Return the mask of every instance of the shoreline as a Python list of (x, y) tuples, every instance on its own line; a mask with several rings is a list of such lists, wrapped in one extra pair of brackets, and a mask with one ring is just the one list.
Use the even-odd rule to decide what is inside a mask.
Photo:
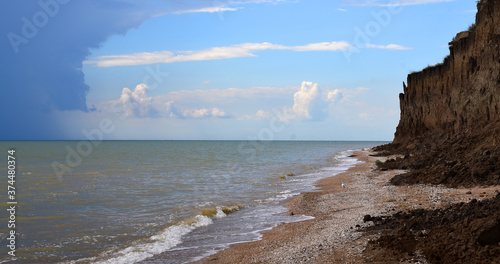
[[(358, 160), (363, 162), (350, 168), (345, 172), (319, 180), (315, 185), (318, 190), (301, 194), (285, 202), (290, 215), (299, 215), (314, 216), (309, 220), (281, 224), (270, 230), (262, 231), (262, 240), (236, 244), (194, 263), (200, 264), (217, 263), (367, 263), (369, 259), (377, 258), (374, 254), (383, 255), (385, 252), (365, 252), (368, 241), (378, 238), (380, 232), (364, 232), (365, 227), (373, 226), (373, 222), (363, 222), (364, 215), (388, 215), (398, 211), (407, 211), (419, 208), (431, 209), (442, 208), (458, 202), (466, 202), (472, 199), (480, 200), (494, 197), (496, 187), (457, 189), (427, 185), (399, 186), (390, 185), (389, 180), (396, 175), (405, 172), (401, 170), (392, 170), (386, 171), (376, 170), (375, 161), (379, 160), (384, 161), (391, 157), (373, 157), (373, 150), (361, 150), (353, 153)], [(414, 257), (408, 260), (408, 263), (416, 261)], [(345, 183), (348, 188), (342, 188), (341, 183)], [(425, 259), (418, 260), (425, 263)]]

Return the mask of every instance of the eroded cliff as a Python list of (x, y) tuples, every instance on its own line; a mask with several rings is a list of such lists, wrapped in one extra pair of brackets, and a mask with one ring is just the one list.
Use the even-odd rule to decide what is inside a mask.
[[(476, 23), (472, 25), (468, 31), (458, 33), (454, 40), (449, 43), (450, 55), (444, 59), (443, 63), (427, 68), (422, 71), (409, 74), (407, 80), (408, 86), (404, 85), (404, 93), (400, 94), (401, 119), (394, 138), (394, 143), (412, 142), (416, 137), (423, 136), (429, 133), (441, 132), (448, 138), (463, 133), (474, 133), (493, 123), (498, 123), (500, 118), (500, 4), (498, 0), (479, 1)], [(492, 136), (491, 141), (497, 138)], [(492, 145), (498, 142), (492, 141)]]
[(407, 84), (403, 83), (404, 93), (400, 94), (401, 115), (393, 143), (381, 148), (408, 155), (405, 159), (388, 162), (387, 167), (400, 167), (412, 169), (409, 174), (394, 179), (394, 183), (415, 183), (422, 182), (460, 186), (484, 184), (492, 185), (500, 184), (500, 158), (499, 154), (500, 144), (500, 0), (482, 0), (477, 3), (478, 10), (475, 23), (466, 31), (458, 33), (449, 44), (450, 53), (442, 63), (408, 75)]
[[(480, 0), (478, 4), (478, 10), (475, 23), (466, 31), (458, 33), (450, 44), (450, 55), (446, 57), (442, 63), (408, 75), (407, 82), (400, 97), (401, 117), (393, 143), (375, 149), (386, 154), (403, 154), (404, 158), (391, 159), (381, 166), (389, 169), (394, 168), (407, 169), (408, 173), (396, 176), (390, 181), (394, 184), (410, 184), (421, 183), (442, 184), (454, 187), (469, 187), (481, 185), (500, 185), (500, 5), (500, 0)], [(416, 256), (423, 255), (428, 263), (500, 263), (500, 192), (495, 198), (480, 202), (473, 199), (468, 203), (462, 203), (434, 210), (414, 210), (407, 213), (400, 212), (388, 217), (383, 221), (375, 226), (384, 230), (379, 238), (370, 244), (374, 249), (384, 249), (390, 254)]]

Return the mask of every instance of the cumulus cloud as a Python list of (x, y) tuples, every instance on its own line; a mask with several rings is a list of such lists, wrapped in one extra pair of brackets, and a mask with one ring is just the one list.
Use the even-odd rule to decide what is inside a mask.
[[(219, 118), (252, 119), (268, 119), (276, 115), (271, 109), (280, 108), (279, 120), (283, 122), (293, 120), (322, 120), (325, 116), (325, 110), (330, 102), (336, 102), (342, 99), (342, 93), (338, 90), (322, 93), (317, 83), (303, 81), (300, 87), (254, 87), (243, 89), (237, 88), (221, 89), (176, 91), (154, 97), (148, 96), (148, 87), (144, 84), (137, 85), (133, 91), (127, 87), (123, 89), (119, 99), (100, 104), (99, 110), (117, 113), (117, 108), (121, 116), (137, 118), (167, 118), (190, 119)], [(270, 106), (267, 110), (259, 107)], [(205, 107), (197, 107), (201, 104)], [(229, 113), (226, 108), (231, 110)]]
[(312, 118), (311, 112), (314, 105), (314, 101), (318, 101), (317, 100), (319, 93), (318, 84), (316, 83), (309, 82), (303, 81), (300, 90), (294, 94), (294, 102), (293, 109), (294, 113), (301, 117), (305, 117), (307, 120)]
[(303, 81), (300, 88), (294, 95), (294, 102), (293, 106), (291, 110), (296, 119), (304, 119), (314, 121), (323, 120), (326, 116), (326, 109), (328, 106), (328, 102), (324, 98), (325, 94), (322, 93), (317, 83)]
[[(258, 119), (268, 119), (275, 117), (281, 122), (286, 122), (294, 120), (297, 121), (305, 120), (316, 121), (324, 119), (327, 113), (328, 104), (336, 100), (340, 101), (342, 98), (342, 94), (339, 90), (331, 91), (327, 93), (322, 93), (318, 83), (303, 81), (301, 84), (300, 88), (293, 93), (293, 105), (284, 105), (278, 112), (274, 111), (266, 111), (261, 109), (256, 112), (255, 117)], [(336, 98), (332, 98), (335, 94)]]
[(366, 48), (384, 49), (393, 50), (411, 50), (414, 48), (408, 47), (407, 47), (395, 44), (382, 45), (366, 44)]
[(124, 88), (120, 97), (119, 101), (124, 108), (126, 116), (143, 117), (151, 117), (157, 115), (157, 110), (152, 107), (152, 97), (147, 96), (148, 87), (144, 84), (138, 84), (133, 92), (128, 88)]
[(340, 102), (343, 98), (343, 94), (342, 93), (339, 89), (334, 89), (336, 90), (330, 91), (327, 94), (327, 101), (331, 102), (336, 103)]
[[(322, 121), (328, 116), (339, 118), (346, 114), (346, 109), (357, 109), (355, 113), (369, 113), (366, 111), (360, 112), (359, 109), (367, 109), (366, 103), (359, 101), (360, 96), (367, 93), (370, 89), (363, 87), (348, 89), (336, 89), (322, 91), (318, 83), (303, 81), (300, 86), (286, 87), (253, 87), (244, 89), (238, 88), (199, 90), (186, 90), (174, 91), (167, 94), (152, 96), (148, 95), (148, 87), (144, 84), (139, 84), (132, 90), (125, 87), (117, 100), (102, 103), (96, 107), (101, 112), (114, 113), (119, 112), (117, 116), (131, 118), (153, 118), (182, 120), (221, 119), (246, 120), (268, 120), (273, 119), (279, 122)], [(367, 116), (356, 116), (356, 118), (363, 118)]]
[(289, 46), (274, 44), (268, 42), (258, 43), (246, 43), (222, 47), (214, 47), (202, 50), (188, 51), (180, 51), (176, 52), (168, 51), (147, 52), (127, 54), (102, 56), (83, 62), (87, 64), (93, 64), (99, 67), (126, 66), (135, 65), (144, 65), (148, 64), (181, 62), (192, 61), (216, 60), (243, 57), (255, 57), (255, 52), (265, 50), (280, 50), (303, 51), (340, 51), (349, 49), (352, 45), (342, 40), (337, 42), (326, 42), (314, 43), (298, 46)]
[(114, 113), (119, 113), (122, 119), (130, 117), (135, 118), (171, 118), (192, 119), (215, 118), (229, 118), (232, 116), (223, 110), (217, 107), (207, 108), (192, 108), (180, 107), (176, 105), (175, 100), (162, 96), (152, 97), (148, 96), (148, 87), (144, 84), (140, 84), (135, 87), (134, 91), (132, 91), (128, 88), (123, 88), (120, 98), (117, 100), (106, 102), (101, 105), (102, 109), (110, 111)]
[(243, 89), (237, 88), (221, 89), (176, 91), (152, 97), (148, 95), (148, 87), (144, 84), (137, 85), (133, 91), (127, 88), (123, 89), (119, 99), (103, 103), (97, 107), (102, 111), (116, 112), (118, 108), (124, 117), (143, 118), (203, 119), (212, 118), (223, 119), (230, 118), (238, 120), (262, 120), (274, 118), (281, 122), (298, 121), (316, 121), (323, 120), (328, 114), (329, 109), (334, 106), (340, 106), (368, 89), (361, 87), (354, 89), (338, 89), (322, 92), (318, 83), (303, 81), (300, 87), (254, 87)]

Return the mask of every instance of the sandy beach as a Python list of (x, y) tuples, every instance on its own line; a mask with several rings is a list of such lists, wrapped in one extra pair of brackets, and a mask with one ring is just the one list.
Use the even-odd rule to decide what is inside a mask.
[[(473, 199), (481, 200), (494, 197), (498, 188), (493, 187), (481, 188), (468, 188), (458, 189), (427, 185), (395, 186), (388, 182), (394, 176), (405, 171), (399, 170), (381, 171), (375, 164), (376, 160), (384, 161), (390, 157), (374, 157), (372, 150), (362, 150), (352, 154), (363, 163), (353, 167), (344, 173), (320, 180), (317, 184), (319, 191), (304, 193), (287, 201), (288, 214), (313, 216), (315, 219), (279, 225), (271, 230), (262, 232), (263, 238), (258, 241), (233, 245), (229, 248), (195, 263), (355, 263), (401, 263), (386, 256), (391, 254), (382, 250), (366, 250), (368, 241), (379, 238), (380, 232), (374, 231), (366, 231), (367, 227), (374, 225), (372, 221), (364, 221), (365, 215), (376, 216), (393, 214), (397, 211), (405, 212), (418, 208), (429, 209), (444, 208), (456, 202), (467, 202)], [(402, 262), (403, 263), (427, 263), (423, 257), (412, 256)], [(348, 188), (341, 188), (343, 182)]]

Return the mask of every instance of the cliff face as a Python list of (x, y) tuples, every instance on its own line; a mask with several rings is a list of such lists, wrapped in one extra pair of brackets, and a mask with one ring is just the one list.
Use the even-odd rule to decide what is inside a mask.
[(494, 185), (500, 184), (500, 0), (480, 0), (478, 4), (478, 10), (475, 23), (466, 31), (458, 33), (450, 44), (450, 53), (442, 63), (408, 75), (407, 85), (403, 83), (404, 93), (400, 94), (401, 115), (393, 143), (377, 149), (406, 155), (404, 159), (390, 160), (385, 166), (389, 168), (397, 168), (410, 169), (410, 173), (393, 179), (393, 183), (425, 183), (444, 184), (451, 186)]
[[(478, 4), (478, 11), (475, 24), (467, 31), (458, 33), (450, 44), (450, 53), (441, 64), (408, 75), (407, 84), (403, 84), (404, 93), (400, 94), (401, 117), (393, 143), (375, 148), (381, 155), (396, 154), (403, 154), (404, 158), (391, 159), (382, 164), (382, 168), (393, 169), (406, 169), (408, 173), (397, 175), (390, 181), (396, 185), (421, 183), (442, 184), (452, 187), (471, 187), (479, 185), (500, 185), (500, 4), (500, 0), (481, 0)], [(495, 198), (482, 202), (472, 199), (469, 204), (459, 203), (445, 209), (427, 210), (418, 209), (407, 213), (398, 212), (374, 226), (385, 228), (382, 235), (370, 245), (376, 245), (371, 249), (386, 248), (391, 255), (403, 254), (403, 258), (423, 254), (429, 263), (500, 263), (500, 192)]]
[[(500, 118), (500, 0), (483, 0), (478, 3), (478, 11), (475, 24), (467, 31), (459, 33), (450, 44), (450, 54), (442, 63), (408, 75), (407, 86), (403, 83), (404, 93), (400, 95), (401, 118), (395, 134), (394, 143), (410, 143), (419, 137), (440, 132), (444, 138), (450, 138), (459, 134), (475, 134), (496, 123), (498, 125)], [(491, 134), (491, 144), (500, 144), (500, 142), (496, 142), (498, 135)]]

